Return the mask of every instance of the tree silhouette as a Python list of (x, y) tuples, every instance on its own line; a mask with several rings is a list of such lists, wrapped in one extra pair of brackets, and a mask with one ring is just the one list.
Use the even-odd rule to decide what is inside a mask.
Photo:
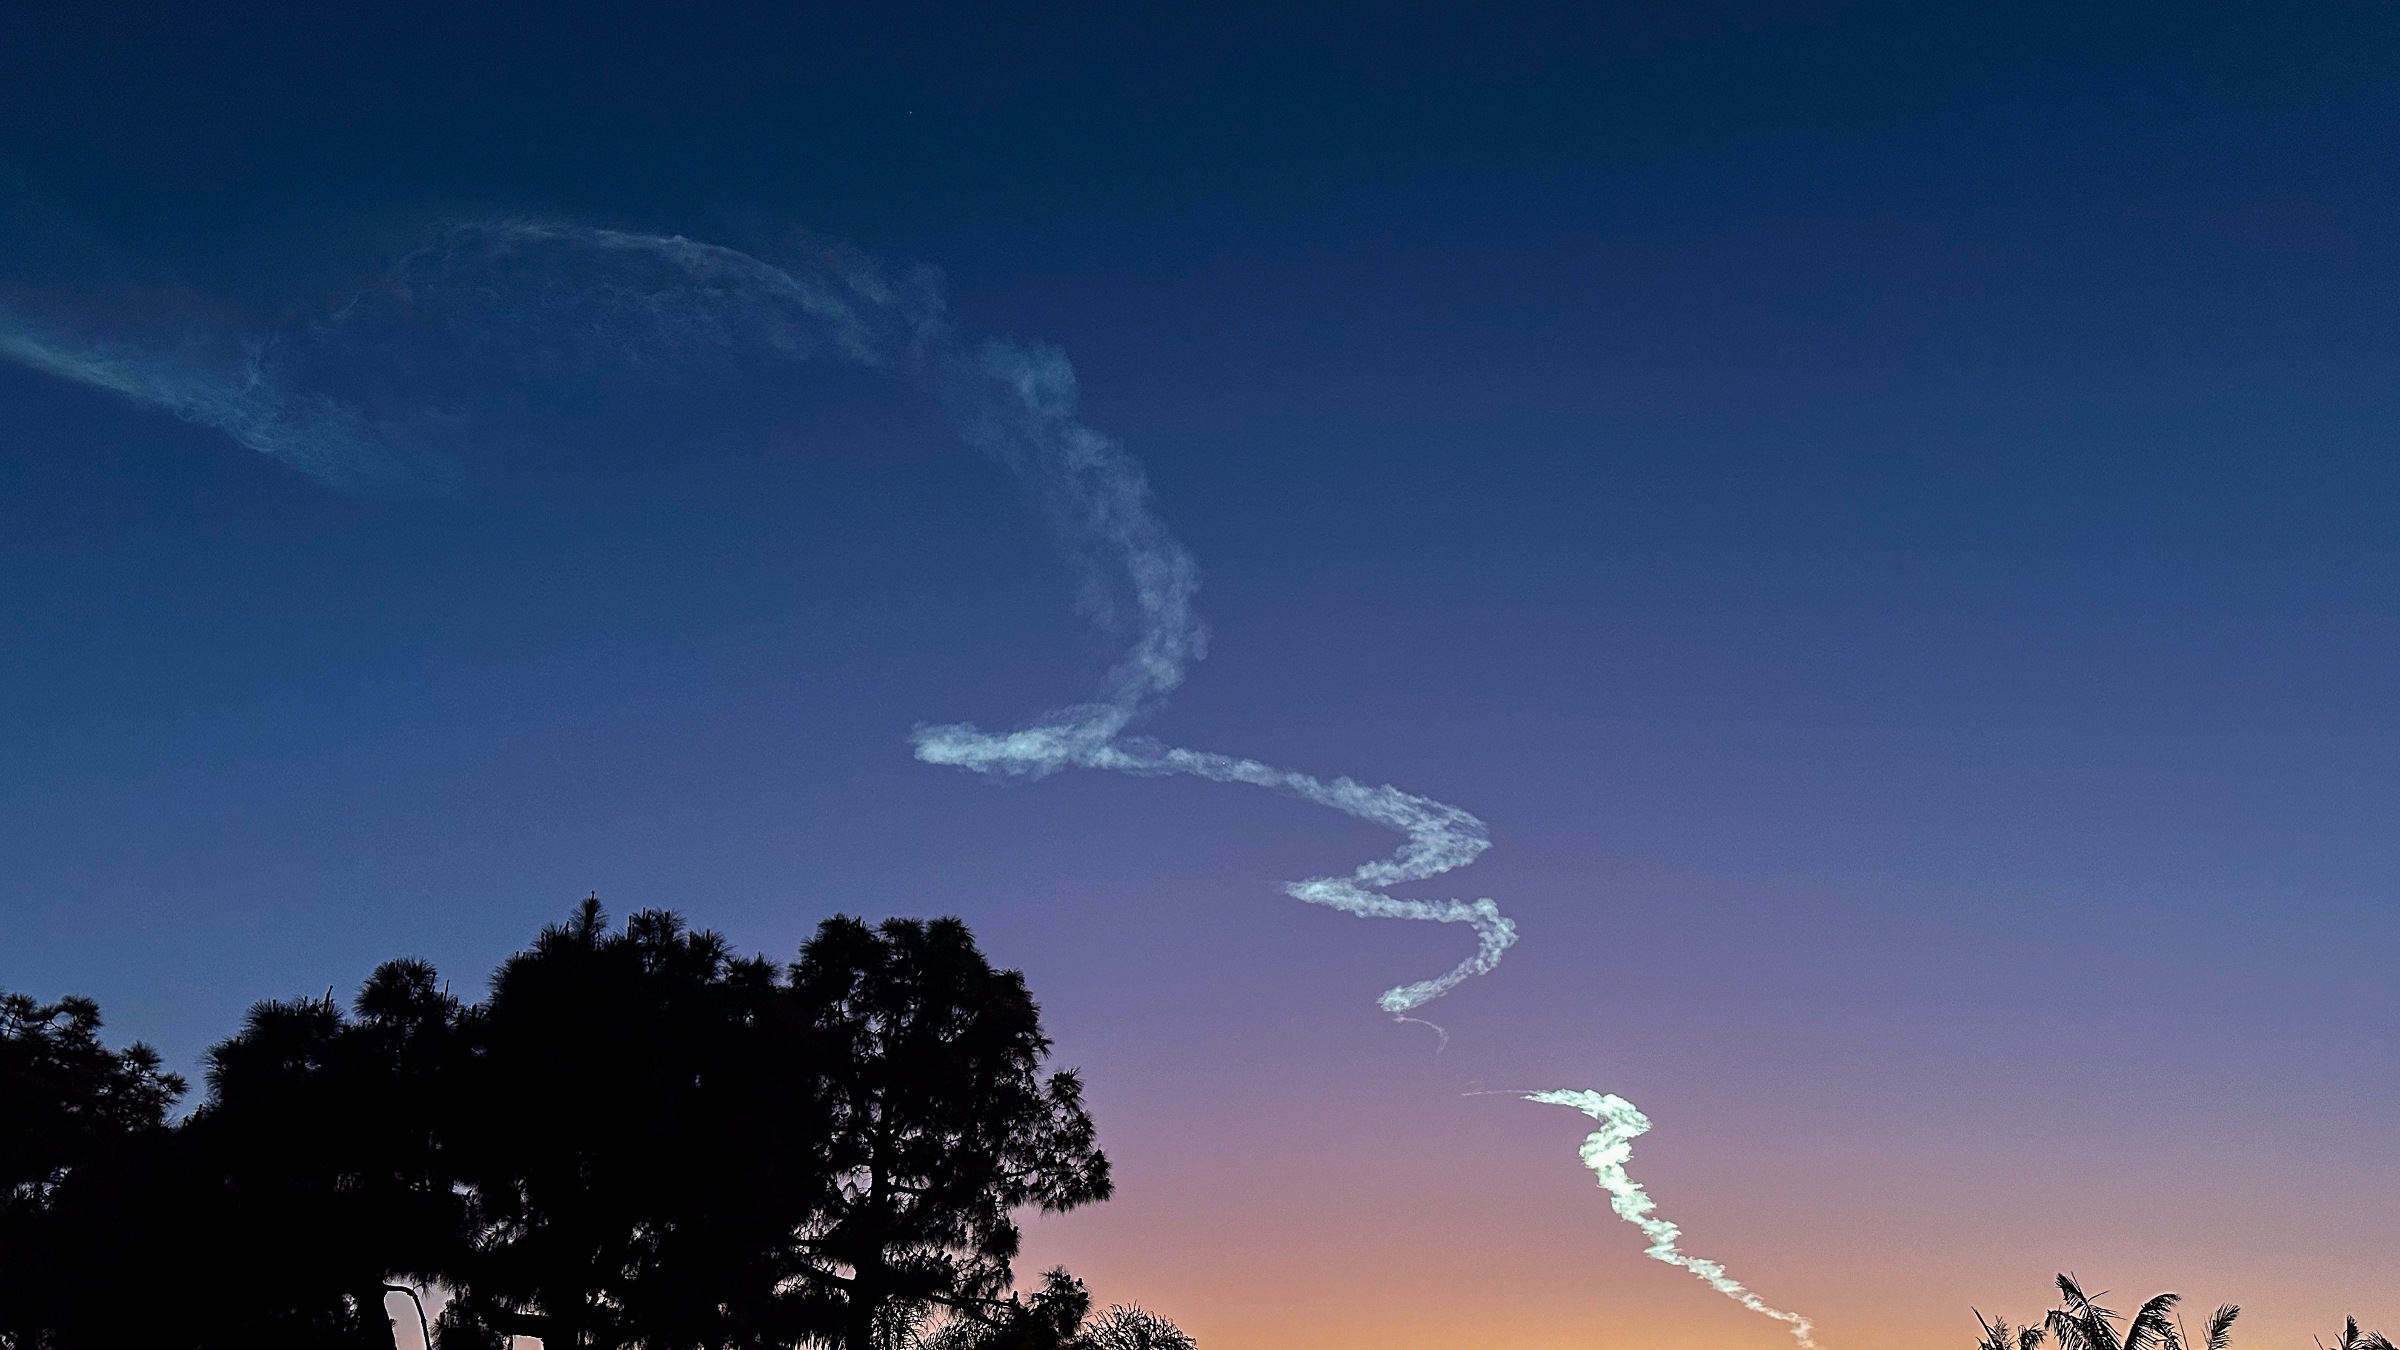
[(1014, 1297), (964, 1316), (952, 1316), (931, 1335), (916, 1339), (906, 1350), (1086, 1350), (1078, 1332), (1092, 1302), (1087, 1289), (1062, 1268), (1046, 1272), (1044, 1286), (1029, 1299)]
[(2055, 1278), (2063, 1301), (2060, 1307), (2048, 1313), (2042, 1326), (2029, 1325), (2013, 1332), (2004, 1319), (1985, 1320), (1978, 1310), (1974, 1313), (1982, 1333), (1976, 1350), (2038, 1350), (2046, 1336), (2055, 1338), (2061, 1350), (2230, 1350), (2230, 1329), (2241, 1311), (2237, 1305), (2222, 1305), (2205, 1321), (2201, 1342), (2193, 1343), (2175, 1310), (2182, 1296), (2166, 1292), (2149, 1299), (2131, 1318), (2097, 1304), (2098, 1295), (2087, 1295), (2076, 1278), (2062, 1273)]
[(842, 1350), (872, 1350), (888, 1308), (938, 1304), (969, 1320), (998, 1320), (1020, 1236), (1010, 1212), (1028, 1204), (1053, 1213), (1106, 1198), (1112, 1188), (1074, 1072), (1039, 1074), (1050, 1044), (1020, 973), (992, 969), (958, 920), (888, 920), (877, 929), (839, 915), (822, 923), (791, 971), (786, 993), (814, 1033), (822, 1056), (817, 1089), (827, 1109), (833, 1190), (820, 1218), (795, 1234), (790, 1251), (802, 1298), (831, 1315)]
[(2393, 1343), (2379, 1332), (2362, 1332), (2355, 1317), (2346, 1318), (2344, 1331), (2330, 1350), (2393, 1350)]
[(1113, 1305), (1101, 1315), (1086, 1324), (1081, 1333), (1085, 1350), (1196, 1350), (1195, 1341), (1166, 1318), (1137, 1306)]
[(2056, 1280), (2063, 1299), (2062, 1307), (2047, 1314), (2044, 1325), (2062, 1350), (2175, 1350), (2179, 1340), (2171, 1314), (2181, 1295), (2163, 1292), (2144, 1303), (2119, 1334), (2116, 1324), (2124, 1315), (2097, 1305), (2071, 1276), (2061, 1273)]
[(379, 966), (347, 1009), (326, 996), (254, 1005), (239, 1031), (208, 1052), (207, 1100), (179, 1125), (165, 1115), (183, 1085), (143, 1046), (108, 1052), (89, 1001), (0, 1001), (0, 1350), (395, 1350), (385, 1294), (437, 1282), (452, 1293), (434, 1337), (443, 1350), (496, 1350), (514, 1335), (590, 1350), (1191, 1350), (1169, 1323), (1123, 1308), (1088, 1323), (1090, 1294), (1062, 1269), (1028, 1295), (1012, 1291), (1019, 1207), (1065, 1210), (1108, 1195), (1108, 1171), (1073, 1072), (1044, 1073), (1049, 1043), (1021, 974), (992, 968), (959, 921), (828, 919), (787, 971), (659, 910), (636, 913), (614, 932), (595, 897), (500, 967), (483, 1004), (463, 1006), (422, 961)]
[(953, 1317), (925, 1335), (895, 1339), (901, 1350), (1195, 1350), (1195, 1341), (1165, 1318), (1135, 1306), (1114, 1305), (1096, 1317), (1089, 1315), (1089, 1292), (1062, 1268), (1046, 1273), (1044, 1288), (1029, 1299), (1012, 1298), (996, 1310), (972, 1317)]
[(1978, 1309), (1974, 1313), (1983, 1333), (1976, 1350), (2038, 1350), (2047, 1334), (2042, 1327), (2030, 1325), (2012, 1332), (2005, 1319), (1984, 1320)]
[(124, 1137), (163, 1128), (166, 1112), (187, 1087), (183, 1078), (162, 1071), (157, 1053), (139, 1041), (112, 1053), (99, 1041), (102, 1019), (96, 1002), (71, 996), (45, 1006), (26, 994), (0, 991), (0, 1206), (10, 1213), (40, 1210), (75, 1168), (105, 1153)]
[(454, 1120), (461, 1179), (474, 1199), (474, 1249), (449, 1275), (462, 1294), (445, 1313), (446, 1330), (538, 1336), (547, 1348), (794, 1343), (775, 1334), (779, 1254), (787, 1235), (820, 1213), (828, 1191), (822, 1110), (809, 1094), (814, 1054), (780, 1008), (773, 964), (736, 958), (717, 934), (689, 931), (673, 913), (639, 912), (612, 934), (596, 898), (503, 965), (475, 1025), (478, 1054), (467, 1079), (470, 1103)]
[(99, 1317), (108, 1300), (93, 1295), (127, 1287), (127, 1263), (112, 1257), (132, 1234), (125, 1218), (140, 1188), (125, 1185), (167, 1141), (166, 1113), (187, 1086), (181, 1077), (162, 1071), (157, 1053), (140, 1042), (112, 1052), (101, 1043), (102, 1016), (95, 1002), (74, 996), (43, 1005), (26, 994), (0, 991), (0, 1347), (98, 1343), (123, 1328), (124, 1317)]
[[(2219, 1307), (2204, 1324), (2202, 1345), (2207, 1350), (2230, 1350), (2230, 1328), (2241, 1312), (2238, 1305), (2226, 1304)], [(2177, 1333), (2174, 1343), (2177, 1350), (2190, 1350), (2191, 1344), (2178, 1318)]]
[(403, 960), (378, 967), (354, 1000), (355, 1020), (328, 998), (256, 1005), (241, 1031), (209, 1052), (209, 1099), (182, 1128), (187, 1164), (206, 1188), (202, 1208), (222, 1245), (220, 1313), (213, 1326), (229, 1345), (339, 1345), (391, 1350), (397, 1345), (383, 1297), (394, 1278), (428, 1279), (455, 1265), (463, 1249), (464, 1205), (449, 1172), (443, 1138), (447, 1101), (467, 1040), (465, 1012), (424, 962)]

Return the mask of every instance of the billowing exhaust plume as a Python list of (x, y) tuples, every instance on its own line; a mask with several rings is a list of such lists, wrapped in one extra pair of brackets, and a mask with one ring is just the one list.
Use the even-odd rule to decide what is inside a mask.
[(1816, 1350), (1809, 1318), (1772, 1308), (1727, 1274), (1721, 1263), (1691, 1256), (1679, 1250), (1680, 1228), (1655, 1215), (1656, 1203), (1626, 1172), (1632, 1139), (1649, 1131), (1652, 1123), (1630, 1102), (1613, 1094), (1573, 1090), (1554, 1090), (1524, 1094), (1528, 1101), (1572, 1107), (1600, 1122), (1601, 1128), (1587, 1135), (1579, 1154), (1609, 1198), (1616, 1215), (1637, 1227), (1652, 1241), (1645, 1255), (1685, 1269), (1752, 1312), (1790, 1324), (1792, 1337), (1807, 1350)]
[[(1292, 897), (1354, 915), (1468, 925), (1475, 950), (1447, 972), (1386, 990), (1378, 1004), (1398, 1019), (1499, 963), (1516, 931), (1492, 900), (1395, 898), (1387, 890), (1469, 864), (1490, 844), (1484, 823), (1464, 810), (1391, 787), (1317, 777), (1242, 758), (1163, 745), (1130, 730), (1178, 686), (1207, 643), (1194, 603), (1199, 569), (1156, 513), (1141, 465), (1117, 442), (1077, 420), (1074, 374), (1062, 354), (1043, 346), (967, 339), (950, 324), (933, 271), (893, 271), (850, 249), (805, 240), (778, 262), (691, 240), (540, 221), (506, 220), (450, 227), (341, 303), (257, 327), (241, 325), (170, 285), (95, 284), (90, 276), (0, 277), (0, 358), (122, 395), (223, 433), (339, 489), (385, 493), (449, 491), (462, 472), (452, 451), (459, 424), (541, 388), (590, 382), (663, 383), (818, 358), (881, 370), (937, 395), (965, 441), (1002, 462), (1035, 490), (1083, 576), (1078, 608), (1126, 646), (1093, 701), (1059, 709), (1011, 732), (929, 724), (912, 735), (919, 759), (1001, 777), (1038, 777), (1073, 767), (1267, 787), (1390, 828), (1405, 838), (1394, 854), (1343, 874), (1289, 882)], [(1622, 1173), (1625, 1145), (1648, 1121), (1613, 1095), (1544, 1093), (1604, 1121), (1584, 1151), (1619, 1211), (1653, 1237), (1652, 1255), (1684, 1265), (1755, 1310), (1793, 1323), (1806, 1346), (1807, 1322), (1762, 1305), (1714, 1265), (1676, 1254), (1674, 1226), (1649, 1218), (1649, 1199)]]

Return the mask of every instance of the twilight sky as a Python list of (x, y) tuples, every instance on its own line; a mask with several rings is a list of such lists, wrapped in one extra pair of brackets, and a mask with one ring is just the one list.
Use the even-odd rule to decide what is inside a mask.
[(1390, 850), (1388, 832), (1254, 789), (1079, 772), (1002, 787), (910, 757), (920, 722), (1008, 726), (1087, 695), (1115, 653), (1072, 612), (1076, 579), (1022, 491), (911, 388), (832, 364), (507, 391), (442, 433), (461, 480), (447, 495), (344, 495), (205, 426), (0, 363), (0, 987), (85, 994), (187, 1071), (253, 1000), (352, 987), (381, 958), (423, 954), (466, 987), (592, 889), (615, 911), (662, 905), (782, 957), (827, 913), (960, 913), (1043, 1000), (1062, 1061), (1086, 1069), (1119, 1198), (1033, 1229), (1031, 1255), (1170, 1314), (1213, 1350), (1613, 1350), (1790, 1345), (1781, 1330), (1643, 1255), (1574, 1158), (1583, 1120), (1473, 1088), (1602, 1088), (1652, 1115), (1632, 1166), (1689, 1240), (1842, 1350), (1966, 1344), (1973, 1306), (2023, 1317), (2061, 1269), (2120, 1294), (2245, 1304), (2237, 1346), (2302, 1346), (2349, 1315), (2400, 1334), (2400, 983), (2400, 530), (2399, 15), (2386, 6), (1252, 6), (339, 5), (96, 8), (39, 1), (0, 10), (0, 281), (82, 284), (102, 325), (130, 283), (257, 327), (335, 304), (450, 219), (572, 221), (768, 250), (797, 228), (941, 271), (962, 329), (1054, 344), (1074, 361), (1085, 422), (1124, 440), (1202, 568), (1212, 653), (1147, 730), (1171, 742), (1428, 793), (1488, 820), (1496, 847), (1470, 870), (1404, 893), (1494, 896), (1523, 931), (1504, 965), (1429, 1009), (1453, 1042), (1383, 1019), (1373, 997), (1465, 955), (1458, 928), (1352, 921), (1279, 890)]

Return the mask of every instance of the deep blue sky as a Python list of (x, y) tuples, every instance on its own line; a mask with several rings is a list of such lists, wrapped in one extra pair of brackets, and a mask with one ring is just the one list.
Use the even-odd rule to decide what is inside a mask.
[[(2370, 1174), (2389, 1213), (2400, 824), (2398, 457), (2400, 14), (2389, 6), (917, 7), (506, 5), (135, 8), (19, 4), (0, 14), (0, 152), (18, 214), (264, 318), (340, 295), (443, 217), (523, 213), (751, 245), (798, 226), (944, 269), (964, 325), (1058, 343), (1077, 364), (1087, 421), (1127, 439), (1205, 569), (1216, 651), (1157, 729), (1178, 741), (1427, 791), (1491, 819), (1500, 845), (1469, 881), (1526, 924), (1510, 966), (1456, 998), (1464, 1075), (1629, 1075), (1723, 1152), (1765, 1148), (1777, 1180), (1912, 1243), (2029, 1175), (2126, 1178), (2134, 1204), (2235, 1204), (2155, 1160), (2216, 1158), (2229, 1096), (2276, 1099), (2240, 1129), (2287, 1206), (2250, 1225), (2263, 1252), (2309, 1241), (2302, 1211)], [(923, 719), (1007, 724), (1079, 695), (1107, 656), (1066, 610), (1071, 580), (1002, 473), (958, 447), (932, 407), (842, 371), (549, 408), (486, 429), (455, 499), (392, 502), (335, 495), (215, 433), (12, 367), (0, 367), (0, 986), (86, 993), (185, 1067), (254, 1000), (354, 983), (377, 958), (423, 951), (467, 983), (590, 888), (622, 909), (663, 903), (780, 953), (829, 910), (962, 911), (1041, 991), (1128, 1143), (1205, 1170), (1212, 1142), (1147, 1066), (1211, 1062), (1207, 1100), (1278, 1096), (1423, 1047), (1391, 1044), (1365, 1000), (1456, 945), (1297, 910), (1274, 885), (1384, 848), (1364, 826), (1208, 786), (1073, 778), (1001, 791), (912, 762), (904, 738)], [(2343, 1230), (2253, 1283), (2309, 1295), (2400, 1230)], [(1789, 1093), (1854, 1119), (1833, 1156), (1764, 1144)], [(2024, 1298), (2068, 1251), (1987, 1236), (1941, 1269), (2025, 1268)], [(1954, 1191), (1859, 1194), (1859, 1180), (1952, 1148)], [(2196, 1236), (2107, 1251), (2173, 1281), (2222, 1250)], [(1802, 1261), (1782, 1273), (1789, 1300), (1849, 1307), (1844, 1274)], [(1724, 1232), (1752, 1214), (1685, 1181)], [(1232, 1344), (1281, 1344), (1226, 1310)]]

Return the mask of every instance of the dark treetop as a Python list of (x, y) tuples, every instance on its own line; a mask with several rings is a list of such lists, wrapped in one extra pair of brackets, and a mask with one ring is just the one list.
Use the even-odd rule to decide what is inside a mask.
[(787, 970), (652, 910), (611, 931), (595, 898), (502, 965), (483, 1004), (462, 1004), (423, 961), (391, 961), (374, 971), (347, 1012), (328, 997), (256, 1005), (240, 1032), (210, 1052), (207, 1101), (177, 1125), (165, 1113), (182, 1087), (145, 1047), (106, 1052), (93, 1004), (7, 998), (0, 1056), (0, 1173), (9, 1184), (0, 1230), (0, 1348), (20, 1350), (96, 1347), (394, 1347), (384, 1295), (437, 1285), (451, 1294), (433, 1330), (442, 1347), (496, 1347), (521, 1334), (555, 1347), (941, 1347), (945, 1350), (1188, 1346), (1169, 1323), (1122, 1307), (1086, 1324), (1090, 1296), (1062, 1270), (1029, 1300), (1012, 1294), (1019, 1208), (1061, 1211), (1108, 1197), (1110, 1180), (1073, 1072), (1041, 1072), (1050, 1045), (1021, 974), (992, 968), (959, 921), (828, 919)]

